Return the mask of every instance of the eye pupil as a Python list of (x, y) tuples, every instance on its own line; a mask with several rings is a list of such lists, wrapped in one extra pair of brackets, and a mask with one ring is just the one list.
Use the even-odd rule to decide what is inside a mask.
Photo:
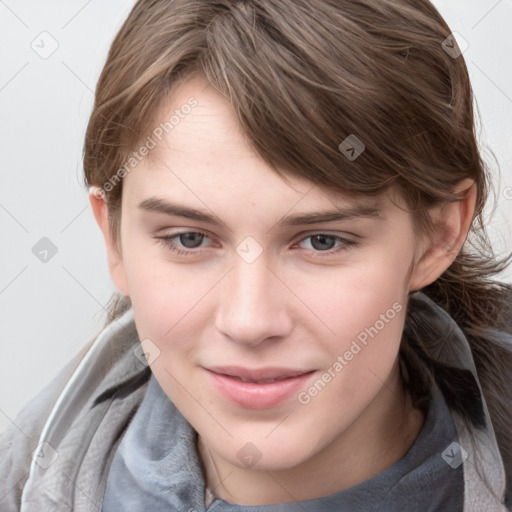
[(200, 246), (203, 240), (204, 236), (203, 234), (194, 232), (190, 232), (188, 233), (183, 233), (179, 235), (179, 240), (181, 244), (185, 247), (190, 248), (194, 248)]
[(334, 248), (335, 240), (333, 236), (326, 235), (320, 234), (311, 236), (311, 244), (315, 249), (320, 250), (328, 250)]

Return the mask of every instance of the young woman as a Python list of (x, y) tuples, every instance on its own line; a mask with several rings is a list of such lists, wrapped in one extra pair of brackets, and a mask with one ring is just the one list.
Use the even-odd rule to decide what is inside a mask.
[(138, 1), (113, 43), (99, 83), (85, 141), (84, 167), (92, 208), (105, 238), (111, 276), (120, 293), (104, 332), (43, 393), (28, 405), (1, 441), (2, 511), (293, 511), (503, 511), (512, 505), (511, 373), (512, 363), (512, 289), (492, 278), (508, 263), (493, 259), (481, 217), (488, 191), (488, 176), (475, 139), (471, 89), (465, 64), (447, 25), (428, 1), (184, 0)]

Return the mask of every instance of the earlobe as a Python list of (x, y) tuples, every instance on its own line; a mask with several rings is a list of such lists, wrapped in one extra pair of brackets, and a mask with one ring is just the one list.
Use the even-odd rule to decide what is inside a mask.
[(97, 223), (103, 235), (106, 247), (109, 270), (112, 280), (117, 289), (124, 295), (129, 297), (129, 291), (126, 278), (124, 264), (121, 252), (114, 240), (109, 221), (109, 213), (107, 204), (105, 200), (103, 191), (98, 187), (91, 187), (89, 193), (89, 198), (92, 210)]
[(411, 291), (418, 290), (434, 282), (452, 263), (461, 250), (470, 228), (474, 217), (476, 202), (476, 187), (472, 179), (464, 179), (455, 188), (455, 193), (461, 195), (461, 200), (447, 203), (439, 207), (435, 207), (429, 212), (434, 226), (434, 230), (430, 238), (430, 242), (423, 251), (412, 273), (409, 285)]

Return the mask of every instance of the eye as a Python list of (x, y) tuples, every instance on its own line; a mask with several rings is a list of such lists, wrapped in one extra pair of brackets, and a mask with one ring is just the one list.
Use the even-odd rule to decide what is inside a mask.
[(208, 245), (206, 242), (210, 240), (208, 236), (200, 232), (184, 232), (171, 235), (166, 235), (155, 237), (157, 239), (167, 248), (173, 252), (181, 254), (188, 254), (197, 253), (194, 249), (202, 248)]
[(188, 233), (183, 233), (176, 235), (177, 238), (182, 245), (187, 248), (195, 248), (200, 247), (205, 237), (205, 235), (201, 233), (197, 232), (186, 232)]
[(318, 233), (309, 236), (303, 239), (299, 242), (299, 246), (305, 249), (312, 250), (316, 252), (336, 252), (357, 244), (355, 242), (336, 235), (332, 235), (324, 233)]

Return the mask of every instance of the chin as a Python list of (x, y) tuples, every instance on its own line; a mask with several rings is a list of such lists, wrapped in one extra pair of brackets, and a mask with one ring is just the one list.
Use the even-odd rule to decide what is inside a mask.
[(269, 439), (253, 438), (243, 443), (237, 442), (226, 452), (226, 446), (221, 446), (217, 453), (223, 458), (235, 466), (241, 469), (251, 469), (265, 471), (273, 471), (288, 470), (301, 464), (313, 456), (315, 452), (312, 448), (308, 449), (305, 445), (298, 440), (296, 443), (284, 442), (280, 440), (269, 441)]

